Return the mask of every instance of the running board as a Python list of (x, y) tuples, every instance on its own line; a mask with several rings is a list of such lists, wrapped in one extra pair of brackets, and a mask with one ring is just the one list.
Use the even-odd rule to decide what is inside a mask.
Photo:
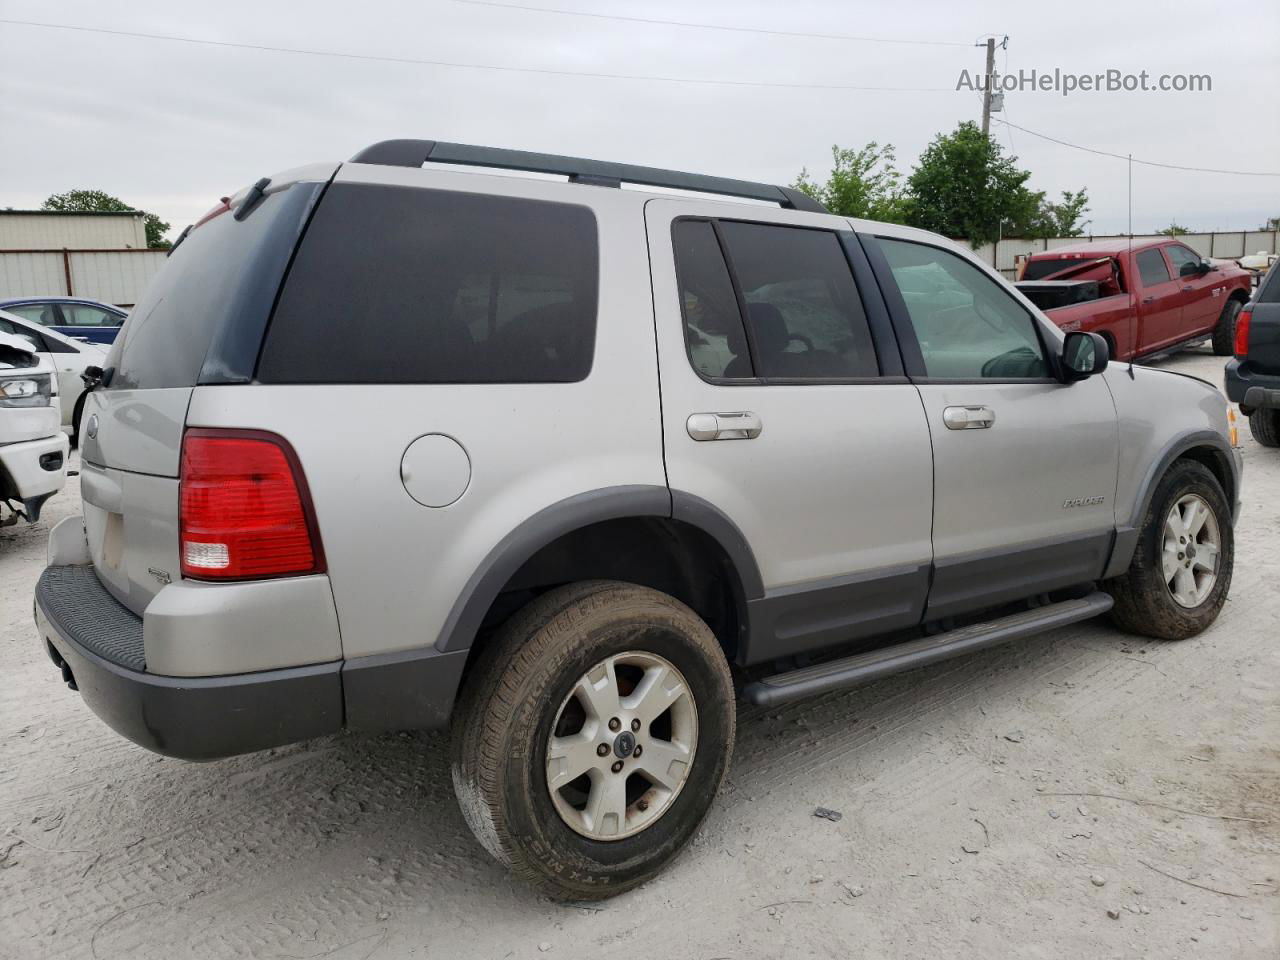
[(1095, 592), (1083, 598), (1053, 603), (1023, 612), (898, 644), (885, 648), (776, 675), (750, 683), (744, 690), (745, 698), (757, 706), (769, 706), (855, 685), (957, 656), (1022, 638), (1093, 617), (1108, 611), (1113, 605), (1112, 596), (1102, 592)]

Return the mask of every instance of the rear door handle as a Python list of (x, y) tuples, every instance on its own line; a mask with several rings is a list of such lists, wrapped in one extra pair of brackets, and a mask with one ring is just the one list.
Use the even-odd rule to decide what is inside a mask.
[(949, 406), (944, 409), (943, 416), (944, 423), (947, 428), (953, 430), (982, 429), (990, 428), (995, 423), (995, 412), (988, 407), (979, 405), (969, 406)]
[(1150, 304), (1154, 302), (1156, 298), (1153, 296), (1143, 298), (1142, 303), (1145, 304)]
[(1194, 290), (1194, 286), (1189, 285), (1181, 287), (1183, 292), (1191, 292)]
[(757, 414), (747, 411), (739, 412), (696, 413), (689, 416), (686, 426), (689, 436), (696, 441), (751, 439), (758, 437), (762, 430), (762, 420)]

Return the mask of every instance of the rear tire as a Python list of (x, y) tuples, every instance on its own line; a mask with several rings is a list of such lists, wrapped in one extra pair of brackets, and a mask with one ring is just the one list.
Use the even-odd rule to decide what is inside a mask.
[(1233, 354), (1237, 319), (1242, 307), (1241, 301), (1230, 298), (1224, 306), (1212, 335), (1212, 346), (1215, 356), (1227, 356)]
[[(516, 876), (557, 899), (592, 900), (615, 896), (654, 877), (683, 849), (703, 821), (723, 781), (735, 737), (735, 703), (731, 676), (723, 652), (707, 625), (684, 604), (655, 590), (624, 583), (591, 580), (545, 593), (513, 616), (482, 653), (468, 679), (453, 720), (453, 781), (463, 815), (480, 843)], [(642, 760), (636, 749), (649, 747)]]
[(1274, 409), (1259, 409), (1252, 412), (1249, 416), (1250, 431), (1253, 437), (1261, 446), (1274, 447), (1280, 446), (1280, 410)]
[[(1165, 640), (1184, 640), (1201, 632), (1213, 623), (1226, 601), (1233, 569), (1233, 540), (1231, 509), (1217, 479), (1207, 467), (1192, 460), (1177, 460), (1170, 468), (1155, 489), (1128, 572), (1101, 585), (1115, 600), (1110, 619), (1127, 632)], [(1184, 517), (1191, 521), (1189, 528), (1180, 525)], [(1200, 520), (1204, 508), (1210, 515)]]

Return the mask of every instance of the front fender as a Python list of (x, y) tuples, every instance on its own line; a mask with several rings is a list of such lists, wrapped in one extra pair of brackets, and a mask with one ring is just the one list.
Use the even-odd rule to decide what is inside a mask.
[(1227, 399), (1212, 385), (1193, 377), (1139, 367), (1114, 366), (1103, 375), (1116, 403), (1120, 450), (1115, 503), (1117, 536), (1115, 548), (1104, 578), (1120, 575), (1129, 567), (1155, 487), (1174, 461), (1193, 452), (1208, 454), (1218, 466), (1234, 518), (1238, 508), (1241, 481), (1239, 457), (1230, 445)]

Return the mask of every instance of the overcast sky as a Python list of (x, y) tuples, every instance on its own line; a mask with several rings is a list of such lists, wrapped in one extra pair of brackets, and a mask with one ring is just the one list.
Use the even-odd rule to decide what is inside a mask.
[[(0, 206), (37, 207), (49, 194), (73, 188), (102, 189), (171, 221), (175, 233), (226, 194), (274, 171), (313, 160), (342, 159), (380, 138), (419, 137), (587, 156), (789, 184), (801, 167), (825, 175), (831, 144), (893, 143), (906, 170), (934, 135), (980, 115), (979, 94), (954, 90), (962, 69), (981, 72), (982, 50), (968, 45), (986, 34), (1008, 35), (1007, 69), (1210, 74), (1212, 93), (1009, 93), (1005, 118), (1032, 130), (1098, 149), (1171, 164), (1280, 172), (1280, 127), (1274, 122), (1280, 81), (1280, 3), (1038, 3), (730, 2), (511, 0), (522, 5), (775, 30), (953, 42), (956, 46), (874, 43), (636, 23), (461, 3), (456, 0), (245, 2), (0, 0), (0, 17), (230, 42), (548, 70), (814, 85), (941, 88), (892, 92), (758, 87), (595, 78), (367, 61), (175, 43), (0, 23), (0, 128)], [(1249, 229), (1280, 213), (1280, 178), (1169, 171), (1134, 165), (1134, 228), (1140, 233), (1176, 222), (1198, 229)], [(1040, 140), (996, 123), (992, 131), (1032, 174), (1030, 186), (1051, 192), (1088, 187), (1094, 231), (1125, 229), (1127, 164)]]

